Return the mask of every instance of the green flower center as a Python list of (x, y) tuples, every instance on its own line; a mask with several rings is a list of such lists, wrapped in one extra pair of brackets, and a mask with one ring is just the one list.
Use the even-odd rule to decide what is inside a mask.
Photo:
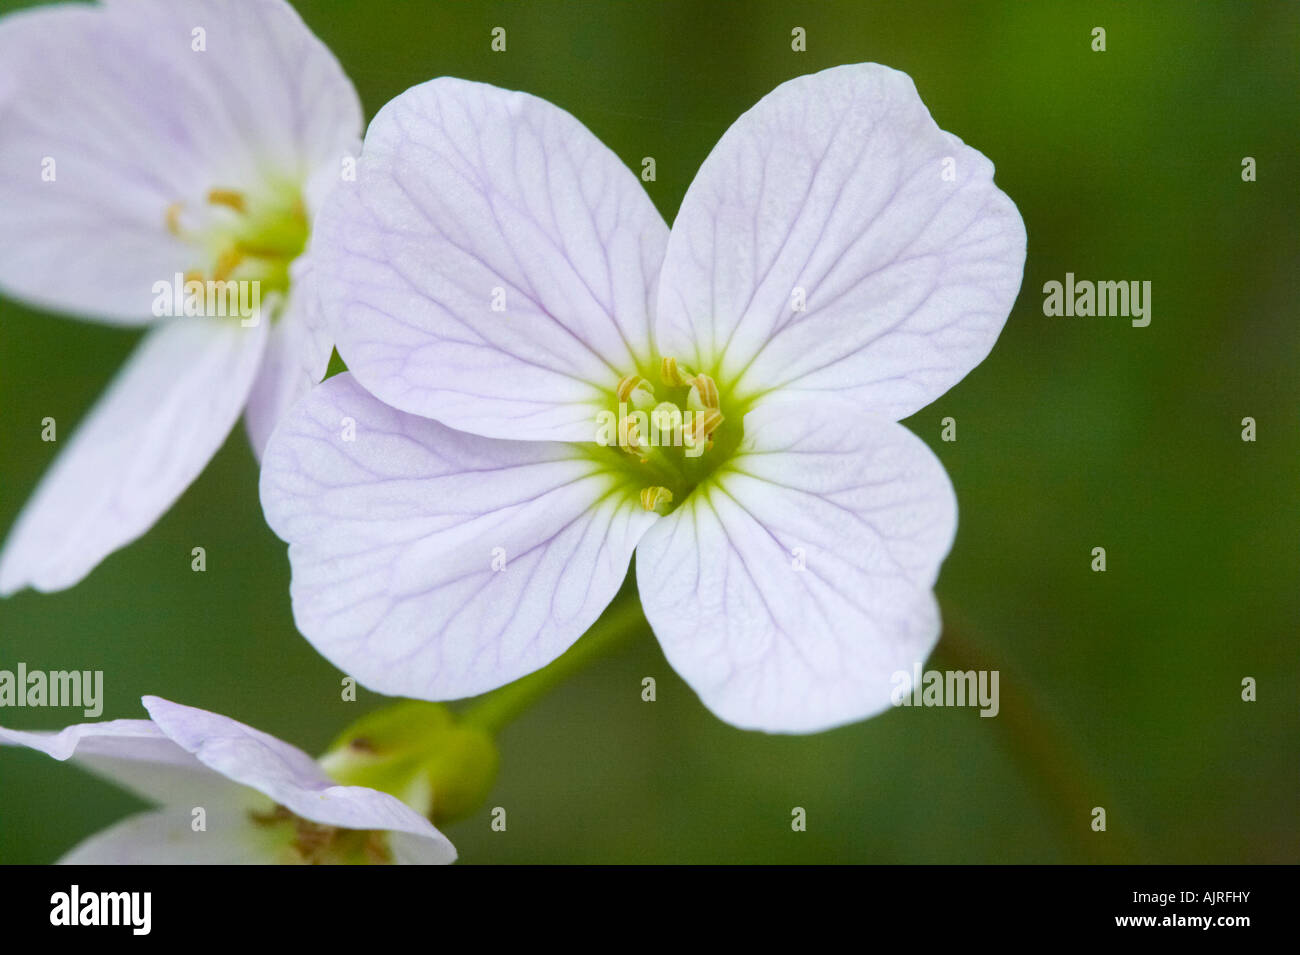
[(670, 357), (662, 359), (656, 381), (639, 372), (623, 377), (611, 396), (611, 408), (598, 415), (596, 443), (590, 451), (594, 458), (637, 490), (642, 508), (664, 514), (671, 512), (733, 456), (743, 437), (742, 423), (744, 411), (708, 374), (689, 372)]
[(184, 276), (185, 283), (253, 284), (262, 302), (275, 294), (286, 295), (290, 288), (290, 266), (306, 248), (310, 232), (308, 215), (298, 185), (272, 180), (258, 193), (215, 187), (208, 192), (205, 205), (194, 209), (179, 201), (169, 206), (164, 217), (168, 231), (194, 247), (194, 262)]

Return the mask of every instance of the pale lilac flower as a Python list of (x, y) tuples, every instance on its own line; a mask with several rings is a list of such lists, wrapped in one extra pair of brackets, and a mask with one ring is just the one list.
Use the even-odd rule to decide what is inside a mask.
[[(98, 4), (62, 4), (18, 12), (0, 19), (0, 292), (43, 308), (117, 326), (152, 326), (141, 344), (58, 456), (13, 528), (0, 560), (0, 595), (29, 586), (46, 592), (73, 586), (111, 553), (145, 533), (200, 473), (244, 411), (251, 442), (259, 453), (279, 414), (325, 372), (331, 346), (311, 324), (310, 261), (302, 256), (315, 210), (358, 146), (363, 117), (355, 91), (336, 60), (284, 0), (111, 0)], [(170, 316), (182, 294), (159, 293), (190, 281), (233, 283), (242, 308), (237, 315)], [(37, 441), (41, 422), (28, 422)]]
[(127, 818), (74, 847), (60, 862), (80, 864), (235, 864), (349, 862), (415, 864), (444, 864), (456, 860), (455, 848), (427, 819), (392, 795), (365, 787), (337, 785), (306, 753), (274, 737), (223, 716), (154, 697), (143, 698), (151, 720), (127, 719), (72, 725), (59, 732), (35, 732), (0, 729), (0, 743), (22, 745), (78, 764), (160, 807)]
[[(263, 459), (262, 500), (271, 526), (289, 543), (296, 624), (323, 654), (375, 691), (437, 700), (473, 695), (513, 680), (554, 660), (593, 623), (620, 586), (634, 550), (641, 603), (668, 660), (715, 714), (740, 727), (803, 733), (859, 719), (889, 707), (892, 674), (927, 656), (941, 629), (932, 587), (955, 534), (955, 497), (943, 467), (922, 441), (896, 423), (940, 396), (989, 354), (1018, 292), (1026, 248), (1023, 222), (983, 156), (936, 126), (906, 75), (871, 63), (832, 69), (784, 83), (738, 119), (701, 166), (670, 233), (635, 176), (575, 118), (542, 99), (445, 78), (412, 88), (382, 109), (368, 131), (357, 182), (340, 188), (322, 213), (318, 236), (325, 318), (350, 372), (318, 386), (280, 424)], [(625, 448), (600, 446), (597, 422), (620, 405), (643, 410), (660, 404), (668, 426), (689, 412), (706, 447), (695, 458), (629, 429)]]

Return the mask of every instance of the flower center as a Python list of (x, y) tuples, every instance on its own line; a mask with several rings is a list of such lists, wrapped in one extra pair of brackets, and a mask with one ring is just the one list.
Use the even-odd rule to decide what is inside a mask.
[(248, 812), (255, 826), (272, 831), (279, 841), (284, 841), (287, 861), (304, 864), (391, 864), (393, 860), (386, 833), (380, 831), (347, 829), (316, 823), (298, 816), (283, 806), (275, 805), (271, 810), (264, 812), (253, 810)]
[(186, 282), (241, 282), (256, 283), (261, 298), (290, 291), (290, 265), (305, 249), (309, 235), (308, 216), (298, 187), (281, 182), (255, 194), (224, 188), (212, 188), (207, 195), (205, 204), (195, 207), (178, 201), (166, 209), (165, 221), (168, 231), (195, 247), (197, 261), (184, 276)]
[[(661, 359), (657, 384), (644, 374), (632, 373), (621, 379), (613, 395), (615, 410), (602, 411), (597, 418), (597, 445), (611, 450), (601, 453), (602, 461), (615, 467), (638, 486), (641, 507), (662, 514), (673, 510), (735, 450), (741, 439), (740, 414), (729, 417), (724, 408), (724, 396), (711, 376), (681, 368), (674, 357)], [(617, 454), (617, 460), (610, 461), (608, 454)]]

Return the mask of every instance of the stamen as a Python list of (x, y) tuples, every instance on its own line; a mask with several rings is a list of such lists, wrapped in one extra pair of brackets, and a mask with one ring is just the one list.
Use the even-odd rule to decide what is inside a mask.
[(338, 831), (335, 827), (319, 824), (306, 820), (297, 820), (295, 837), (290, 844), (304, 861), (318, 861), (336, 837)]
[(635, 456), (640, 456), (641, 447), (639, 422), (631, 415), (622, 417), (619, 423), (619, 445), (622, 450)]
[(363, 850), (368, 861), (372, 864), (392, 864), (392, 852), (383, 833), (379, 831), (369, 831), (367, 835)]
[(619, 382), (616, 388), (616, 395), (621, 402), (626, 402), (632, 391), (632, 390), (645, 380), (644, 377), (638, 374), (631, 374), (623, 377)]
[(664, 357), (661, 361), (661, 376), (665, 384), (675, 387), (686, 385), (688, 380), (682, 374), (677, 365), (677, 360), (673, 357)]
[(180, 215), (183, 208), (183, 203), (179, 202), (174, 202), (167, 207), (165, 214), (166, 227), (171, 234), (178, 237), (182, 236), (180, 221)]
[(699, 374), (690, 379), (691, 388), (688, 398), (688, 406), (694, 410), (713, 409), (720, 409), (719, 393), (716, 383), (709, 375)]
[(660, 506), (670, 505), (674, 497), (668, 488), (661, 486), (649, 486), (641, 490), (640, 499), (643, 509), (647, 511), (654, 511)]
[(244, 254), (236, 244), (236, 247), (223, 250), (219, 256), (214, 271), (214, 280), (220, 282), (226, 281), (244, 259)]
[(296, 861), (309, 864), (319, 864), (337, 862), (355, 862), (362, 856), (369, 864), (386, 864), (392, 862), (392, 854), (384, 833), (376, 830), (352, 830), (314, 822), (296, 815), (281, 804), (266, 812), (250, 811), (249, 815), (254, 825), (264, 828), (286, 824), (293, 827), (288, 846)]
[(284, 805), (276, 804), (271, 810), (265, 811), (250, 810), (249, 815), (256, 824), (264, 826), (293, 819), (294, 815)]
[(694, 443), (697, 447), (700, 442), (706, 440), (711, 441), (713, 434), (725, 419), (721, 412), (716, 409), (704, 409), (696, 414), (693, 430)]
[(616, 388), (616, 394), (620, 403), (631, 403), (634, 408), (643, 409), (653, 404), (655, 398), (653, 387), (649, 381), (639, 374), (632, 374), (621, 379)]
[(244, 195), (238, 191), (226, 189), (211, 189), (208, 194), (207, 199), (210, 204), (215, 205), (225, 206), (242, 215), (247, 211), (247, 204)]

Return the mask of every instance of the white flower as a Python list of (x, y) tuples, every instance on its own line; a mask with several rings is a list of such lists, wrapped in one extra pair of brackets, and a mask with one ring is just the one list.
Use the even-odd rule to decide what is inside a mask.
[(453, 846), (428, 820), (392, 795), (369, 788), (337, 785), (302, 751), (278, 739), (223, 716), (154, 697), (143, 698), (151, 720), (127, 719), (72, 725), (57, 733), (0, 729), (0, 742), (26, 746), (61, 760), (71, 760), (161, 807), (132, 816), (76, 845), (60, 862), (78, 864), (225, 864), (358, 862), (363, 863), (446, 864), (457, 858)]
[[(634, 175), (572, 116), (536, 97), (446, 78), (412, 88), (385, 107), (369, 127), (357, 182), (338, 189), (322, 213), (318, 236), (325, 318), (351, 373), (324, 382), (283, 419), (264, 455), (261, 497), (271, 526), (290, 543), (294, 612), (299, 629), (328, 658), (378, 692), (433, 699), (473, 696), (553, 661), (591, 625), (620, 586), (634, 550), (640, 601), (669, 661), (714, 713), (739, 727), (810, 732), (869, 716), (889, 706), (892, 673), (926, 657), (941, 629), (932, 589), (956, 528), (955, 498), (943, 467), (922, 442), (895, 422), (939, 397), (989, 353), (1018, 292), (1025, 253), (1024, 225), (985, 157), (936, 126), (906, 75), (871, 63), (832, 69), (782, 84), (736, 122), (701, 166), (670, 233)], [(617, 425), (624, 447), (601, 447), (601, 421), (658, 405), (678, 448), (655, 445), (644, 421)]]
[[(336, 60), (284, 0), (112, 0), (98, 5), (59, 4), (0, 18), (0, 292), (37, 306), (117, 326), (152, 326), (143, 341), (63, 450), (18, 519), (0, 559), (0, 595), (30, 586), (47, 592), (73, 586), (113, 551), (139, 537), (168, 509), (217, 451), (243, 410), (254, 449), (260, 451), (280, 412), (324, 374), (331, 347), (310, 324), (309, 263), (302, 253), (315, 209), (357, 146), (363, 118), (355, 91)], [(228, 283), (248, 306), (260, 297), (263, 308), (220, 317), (164, 317), (189, 281)]]

